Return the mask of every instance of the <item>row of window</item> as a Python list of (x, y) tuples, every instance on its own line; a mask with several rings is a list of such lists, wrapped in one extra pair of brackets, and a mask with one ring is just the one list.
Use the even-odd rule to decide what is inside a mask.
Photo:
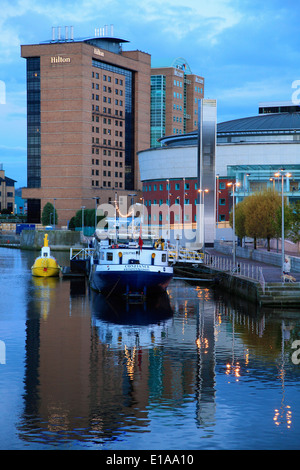
[[(104, 128), (103, 130), (103, 134), (112, 135), (111, 129)], [(100, 132), (100, 128), (98, 127), (96, 127), (92, 126), (92, 132), (98, 133)], [(123, 132), (121, 131), (115, 130), (115, 136), (119, 136), (121, 137), (123, 136)]]
[[(112, 93), (114, 88), (103, 85), (103, 92)], [(123, 95), (123, 90), (121, 89), (115, 88), (114, 91), (116, 95), (124, 96)], [(92, 89), (100, 90), (100, 85), (97, 83), (92, 83)]]
[[(104, 96), (102, 97), (104, 103), (112, 104), (112, 99), (110, 97)], [(98, 101), (100, 100), (100, 95), (92, 93), (92, 99)], [(123, 106), (123, 100), (115, 99), (115, 105), (122, 106)]]
[[(103, 170), (103, 176), (106, 177), (111, 177), (111, 171)], [(114, 176), (117, 178), (123, 178), (123, 173), (121, 172), (115, 172)], [(92, 169), (92, 173), (91, 171), (92, 176), (99, 176), (99, 170), (96, 170)]]
[[(157, 205), (157, 200), (155, 199), (151, 200), (145, 200), (144, 203), (145, 206)], [(162, 205), (164, 204), (171, 205), (170, 199), (169, 201), (167, 198), (165, 202), (163, 199), (159, 199), (158, 205)], [(185, 205), (189, 205), (190, 204), (190, 200), (186, 198), (185, 197), (185, 202), (184, 200)], [(179, 199), (175, 199), (175, 205), (179, 205), (180, 203)], [(197, 200), (196, 198), (194, 204), (197, 205)]]
[[(112, 156), (112, 151), (109, 149), (103, 149), (102, 152), (103, 155), (106, 156)], [(100, 151), (98, 147), (92, 147), (92, 154), (100, 155)], [(115, 158), (116, 157), (123, 157), (123, 152), (121, 151), (114, 151)], [(122, 164), (122, 162), (120, 162), (120, 167)]]
[[(109, 75), (103, 74), (102, 79), (103, 81), (112, 82), (112, 77)], [(123, 85), (123, 79), (117, 78), (115, 78), (115, 84), (119, 85)], [(92, 78), (100, 79), (100, 76), (98, 72), (92, 72)], [(94, 63), (93, 65), (95, 65)]]
[[(103, 166), (107, 166), (111, 167), (112, 166), (111, 163), (113, 163), (109, 160), (102, 160), (102, 164)], [(92, 164), (99, 165), (99, 159), (92, 159)], [(122, 162), (115, 162), (115, 166), (117, 167), (119, 167), (117, 166), (122, 167)]]
[[(107, 188), (112, 188), (112, 184), (111, 181), (104, 181), (106, 180), (102, 181), (102, 187)], [(114, 187), (115, 188), (123, 189), (123, 182), (115, 182)], [(100, 187), (99, 180), (92, 180), (92, 187)]]
[[(112, 141), (109, 139), (104, 138), (102, 143), (103, 145), (112, 146)], [(100, 140), (101, 139), (92, 137), (92, 144), (96, 144), (100, 145)], [(119, 147), (122, 148), (123, 146), (123, 142), (121, 141), (115, 141), (114, 144), (115, 147)]]
[[(111, 108), (103, 107), (102, 111), (104, 115), (105, 114), (111, 115), (112, 114), (112, 110)], [(100, 109), (99, 105), (92, 105), (92, 111), (95, 112), (99, 112), (100, 114)], [(123, 117), (123, 111), (121, 110), (116, 109), (115, 112), (115, 116)]]
[[(170, 190), (171, 188), (171, 184), (169, 183), (161, 183), (159, 185), (157, 184), (153, 184), (153, 191), (157, 191), (158, 187), (160, 191), (165, 190), (163, 189)], [(152, 191), (152, 184), (148, 184), (143, 187), (143, 192)], [(186, 190), (192, 189), (190, 187), (190, 183), (185, 183), (184, 188)], [(180, 183), (175, 183), (175, 190), (180, 190)], [(196, 190), (197, 188), (197, 183), (194, 183), (194, 186)], [(164, 184), (165, 184), (166, 187), (164, 189)]]
[[(124, 121), (115, 119), (114, 121), (114, 125), (117, 127), (123, 127), (123, 122)], [(103, 124), (107, 124), (110, 125), (112, 124), (112, 120), (113, 119), (104, 117), (102, 121), (103, 121)], [(100, 118), (99, 115), (92, 115), (92, 122), (100, 122)]]
[[(153, 201), (151, 200), (145, 200), (144, 204), (146, 205), (144, 206), (149, 206), (149, 207), (153, 204), (157, 204), (157, 199), (153, 199)], [(164, 204), (171, 205), (171, 201), (167, 199), (164, 203), (163, 199), (159, 199), (159, 203), (158, 204), (160, 205)], [(225, 198), (221, 198), (220, 200), (219, 198), (219, 205), (226, 205), (226, 200)], [(184, 203), (185, 205), (189, 205), (190, 204), (190, 200), (186, 198), (185, 197)], [(175, 199), (175, 205), (179, 205), (180, 204), (180, 200), (179, 199)], [(194, 205), (197, 205), (197, 199), (194, 200)]]

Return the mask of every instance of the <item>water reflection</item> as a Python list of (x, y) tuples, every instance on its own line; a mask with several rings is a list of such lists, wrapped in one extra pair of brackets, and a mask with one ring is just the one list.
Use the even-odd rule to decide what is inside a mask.
[[(0, 381), (5, 422), (0, 431), (0, 443), (11, 439), (10, 447), (37, 448), (165, 449), (236, 448), (299, 448), (300, 424), (300, 367), (291, 361), (293, 341), (300, 339), (299, 311), (291, 310), (258, 309), (253, 305), (202, 286), (193, 286), (177, 281), (171, 283), (167, 296), (155, 299), (147, 305), (121, 305), (91, 292), (85, 282), (56, 279), (35, 279), (30, 276), (31, 261), (26, 253), (6, 253), (4, 258), (1, 254), (3, 295), (0, 299), (0, 331), (7, 350), (7, 360), (0, 370)], [(11, 394), (20, 388), (20, 376), (24, 381), (18, 416), (11, 408)], [(10, 293), (10, 308), (8, 312), (6, 291)], [(16, 296), (11, 294), (11, 285), (17, 286)], [(10, 255), (12, 263), (3, 262)]]

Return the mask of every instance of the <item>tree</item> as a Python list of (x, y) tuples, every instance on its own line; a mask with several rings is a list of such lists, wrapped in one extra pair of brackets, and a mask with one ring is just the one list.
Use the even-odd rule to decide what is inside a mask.
[(299, 254), (300, 242), (300, 201), (297, 201), (291, 208), (291, 221), (290, 226), (289, 237), (293, 242), (298, 244), (298, 252)]
[[(83, 218), (84, 226), (87, 227), (94, 227), (95, 223), (95, 209), (83, 209)], [(72, 217), (69, 223), (69, 228), (72, 229), (82, 227), (82, 209), (81, 209), (76, 212), (75, 216)], [(105, 217), (104, 215), (97, 215), (97, 225), (99, 221)]]
[(54, 206), (49, 202), (47, 203), (46, 203), (43, 209), (42, 216), (42, 223), (44, 226), (54, 224), (56, 225), (58, 221), (58, 218), (56, 208), (55, 211), (55, 222), (54, 219)]
[(267, 239), (267, 248), (270, 252), (270, 240), (276, 236), (277, 232), (275, 220), (281, 207), (281, 198), (279, 194), (271, 189), (257, 192), (247, 198), (246, 210), (245, 227), (247, 235), (255, 239), (260, 238)]
[[(281, 229), (281, 223), (279, 220), (279, 214), (281, 214), (281, 199), (280, 195), (272, 190), (265, 190), (252, 194), (236, 205), (235, 210), (235, 230), (238, 237), (242, 238), (246, 236), (254, 239), (254, 247), (256, 250), (256, 240), (259, 238), (267, 239), (268, 251), (270, 250), (270, 240), (278, 234)], [(285, 212), (285, 227), (288, 228), (289, 213), (288, 208)], [(232, 225), (232, 213), (231, 215), (231, 227)]]

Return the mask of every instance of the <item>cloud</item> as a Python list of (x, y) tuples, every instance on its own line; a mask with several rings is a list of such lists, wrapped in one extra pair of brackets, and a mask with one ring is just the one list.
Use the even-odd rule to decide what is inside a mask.
[(162, 2), (159, 0), (145, 0), (137, 3), (128, 11), (127, 15), (133, 22), (143, 24), (155, 24), (157, 33), (161, 35), (168, 34), (177, 39), (182, 39), (197, 31), (198, 35), (197, 42), (205, 39), (213, 44), (217, 42), (218, 36), (226, 29), (235, 26), (241, 19), (243, 15), (232, 6), (233, 1), (225, 0), (211, 0), (210, 2), (193, 0), (184, 5), (181, 0), (166, 0)]

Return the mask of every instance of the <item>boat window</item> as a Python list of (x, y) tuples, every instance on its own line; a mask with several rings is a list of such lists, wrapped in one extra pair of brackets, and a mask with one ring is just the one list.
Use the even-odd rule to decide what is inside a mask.
[(162, 254), (162, 262), (166, 262), (166, 254)]
[(112, 252), (108, 252), (107, 255), (107, 261), (112, 261), (113, 259), (113, 253)]

